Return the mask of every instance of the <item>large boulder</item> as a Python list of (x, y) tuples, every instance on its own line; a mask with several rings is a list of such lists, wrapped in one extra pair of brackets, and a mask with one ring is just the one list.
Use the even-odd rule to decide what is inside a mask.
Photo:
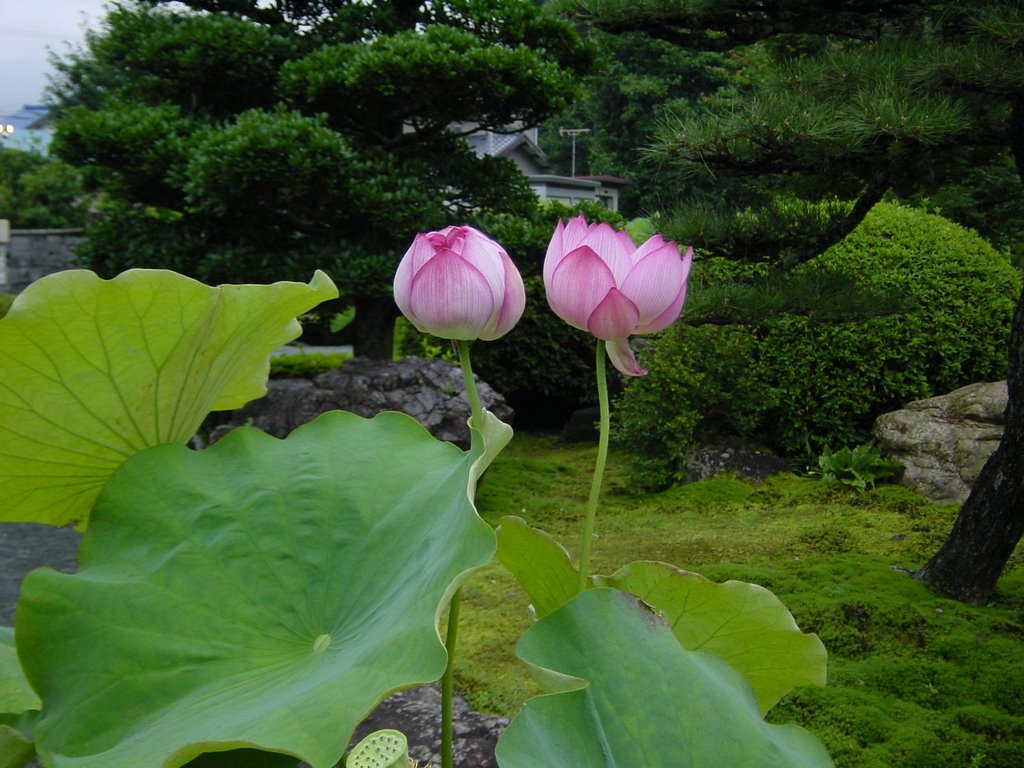
[[(357, 358), (347, 361), (340, 367), (309, 380), (297, 379), (269, 381), (267, 395), (232, 413), (227, 421), (212, 431), (211, 442), (237, 426), (253, 425), (276, 437), (285, 437), (295, 428), (330, 410), (345, 410), (367, 418), (384, 411), (400, 411), (412, 416), (440, 440), (449, 441), (466, 448), (469, 442), (469, 431), (466, 423), (470, 414), (462, 373), (458, 366), (440, 359), (427, 359), (410, 356), (398, 361), (385, 361)], [(511, 421), (513, 412), (500, 394), (478, 379), (477, 385), (482, 405), (503, 421)]]
[(884, 454), (902, 464), (905, 468), (899, 482), (915, 489), (933, 501), (955, 503), (965, 501), (982, 468), (1000, 441), (1004, 428), (1004, 413), (1007, 402), (1006, 381), (968, 385), (951, 393), (910, 403), (904, 409), (879, 416), (873, 425), (873, 434)]

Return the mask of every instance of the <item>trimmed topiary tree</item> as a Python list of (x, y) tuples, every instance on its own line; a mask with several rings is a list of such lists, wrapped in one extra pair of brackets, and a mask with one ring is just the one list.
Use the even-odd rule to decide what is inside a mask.
[(629, 383), (619, 407), (619, 438), (637, 457), (640, 480), (650, 488), (683, 478), (684, 457), (697, 442), (724, 431), (757, 440), (788, 456), (809, 456), (825, 448), (865, 442), (874, 418), (909, 401), (942, 393), (975, 381), (1000, 379), (1006, 375), (1006, 345), (1015, 298), (1020, 290), (1020, 275), (1007, 259), (975, 233), (937, 216), (891, 204), (879, 204), (847, 238), (792, 272), (793, 280), (850, 280), (862, 288), (899, 296), (898, 307), (892, 312), (845, 322), (824, 319), (827, 313), (789, 309), (742, 326), (675, 326), (650, 346), (642, 361), (650, 376)]

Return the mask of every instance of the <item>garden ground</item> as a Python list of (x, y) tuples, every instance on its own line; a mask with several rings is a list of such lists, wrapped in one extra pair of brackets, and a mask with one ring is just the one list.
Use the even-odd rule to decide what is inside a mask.
[[(957, 506), (932, 504), (905, 488), (889, 485), (864, 493), (835, 489), (817, 481), (780, 474), (759, 487), (735, 478), (717, 478), (646, 496), (630, 495), (625, 471), (627, 457), (613, 452), (598, 520), (593, 570), (606, 574), (633, 560), (662, 560), (720, 581), (736, 579), (758, 583), (774, 591), (792, 611), (802, 629), (818, 633), (829, 652), (829, 686), (794, 690), (769, 715), (769, 720), (804, 724), (824, 741), (839, 768), (1018, 768), (1024, 764), (1024, 550), (1019, 549), (1008, 565), (995, 599), (985, 607), (971, 607), (938, 596), (910, 576), (941, 545), (957, 514)], [(574, 554), (595, 453), (594, 447), (559, 446), (553, 437), (519, 434), (484, 477), (476, 500), (482, 516), (495, 525), (503, 515), (516, 515), (552, 534)], [(527, 597), (500, 565), (492, 564), (476, 575), (464, 590), (458, 682), (476, 708), (510, 716), (536, 689), (514, 657), (514, 641), (530, 623)]]

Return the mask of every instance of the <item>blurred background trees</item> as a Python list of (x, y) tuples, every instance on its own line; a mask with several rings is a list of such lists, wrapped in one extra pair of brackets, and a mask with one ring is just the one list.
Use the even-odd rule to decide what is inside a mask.
[(369, 3), (334, 0), (263, 3), (253, 0), (140, 1), (113, 3), (101, 29), (90, 33), (84, 48), (58, 61), (52, 101), (58, 116), (54, 153), (82, 171), (103, 215), (91, 226), (79, 251), (90, 267), (107, 276), (132, 266), (167, 267), (209, 282), (306, 280), (317, 267), (330, 272), (344, 292), (342, 301), (356, 306), (355, 343), (358, 354), (390, 358), (394, 307), (389, 290), (394, 267), (416, 231), (436, 228), (486, 212), (528, 214), (537, 204), (523, 177), (510, 161), (476, 155), (461, 138), (471, 130), (535, 125), (572, 102), (579, 77), (591, 67), (592, 51), (572, 25), (519, 0), (393, 1)]
[(86, 223), (88, 205), (80, 172), (62, 161), (36, 152), (4, 147), (0, 151), (0, 219), (8, 219), (12, 228), (78, 228)]

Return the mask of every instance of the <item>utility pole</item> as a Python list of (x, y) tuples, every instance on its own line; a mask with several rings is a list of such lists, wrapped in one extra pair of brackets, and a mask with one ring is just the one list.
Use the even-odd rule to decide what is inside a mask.
[(572, 178), (576, 176), (576, 137), (580, 135), (590, 134), (590, 129), (584, 128), (577, 128), (571, 129), (562, 127), (558, 129), (561, 136), (572, 136), (572, 150), (571, 173)]

